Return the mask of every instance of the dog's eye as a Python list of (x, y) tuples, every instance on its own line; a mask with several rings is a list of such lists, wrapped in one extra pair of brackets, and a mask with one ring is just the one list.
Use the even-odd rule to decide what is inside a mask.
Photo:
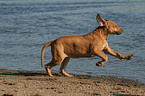
[(114, 28), (118, 26), (114, 25), (113, 28), (114, 26)]

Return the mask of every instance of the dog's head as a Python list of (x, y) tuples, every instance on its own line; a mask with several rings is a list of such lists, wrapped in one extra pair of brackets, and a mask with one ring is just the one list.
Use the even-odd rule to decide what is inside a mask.
[(108, 35), (115, 34), (119, 35), (124, 31), (120, 28), (119, 28), (115, 22), (104, 20), (98, 13), (96, 19), (99, 24), (99, 26), (106, 28), (107, 30)]

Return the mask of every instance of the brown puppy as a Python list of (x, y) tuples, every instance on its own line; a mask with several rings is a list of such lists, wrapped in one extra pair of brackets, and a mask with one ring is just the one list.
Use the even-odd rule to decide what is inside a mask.
[(118, 35), (122, 33), (123, 31), (122, 29), (117, 26), (117, 24), (111, 21), (107, 21), (105, 20), (98, 14), (96, 18), (97, 22), (99, 23), (99, 27), (95, 30), (92, 32), (84, 35), (78, 36), (65, 36), (57, 39), (53, 41), (48, 42), (42, 49), (41, 58), (41, 63), (43, 68), (43, 62), (44, 50), (49, 46), (51, 46), (52, 60), (51, 62), (45, 65), (46, 70), (49, 76), (53, 76), (51, 73), (51, 68), (62, 63), (59, 72), (66, 76), (70, 77), (74, 77), (73, 76), (66, 73), (65, 70), (66, 67), (71, 57), (72, 58), (90, 57), (92, 57), (97, 56), (103, 59), (102, 60), (102, 61), (96, 63), (96, 66), (103, 66), (106, 61), (107, 63), (108, 57), (104, 54), (101, 52), (104, 51), (104, 53), (112, 55), (120, 59), (124, 59), (128, 60), (132, 59), (134, 54), (130, 54), (127, 56), (122, 55), (122, 54), (115, 51), (110, 48), (106, 39), (107, 36), (112, 34), (116, 34)]

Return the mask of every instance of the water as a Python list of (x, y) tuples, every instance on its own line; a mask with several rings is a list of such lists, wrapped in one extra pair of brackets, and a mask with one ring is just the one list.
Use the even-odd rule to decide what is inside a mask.
[[(98, 25), (96, 21), (96, 14), (100, 13), (103, 18), (109, 20), (116, 22), (124, 31), (124, 33), (118, 36), (114, 35), (108, 37), (109, 46), (113, 49), (125, 55), (132, 53), (136, 54), (133, 59), (128, 61), (126, 60), (120, 60), (114, 57), (108, 55), (109, 61), (104, 65), (100, 67), (95, 66), (96, 62), (101, 59), (97, 57), (91, 58), (87, 58), (71, 59), (68, 65), (66, 70), (68, 73), (79, 74), (85, 74), (95, 76), (107, 75), (108, 76), (115, 76), (129, 78), (138, 80), (145, 83), (145, 55), (145, 30), (144, 32), (145, 24), (145, 1), (143, 0), (132, 1), (122, 0), (87, 0), (50, 0), (24, 0), (0, 0), (0, 45), (0, 69), (23, 70), (34, 70), (41, 71), (45, 69), (40, 67), (40, 59), (41, 49), (47, 42), (55, 39), (62, 36), (75, 35), (80, 35), (85, 34), (94, 30)], [(44, 63), (48, 63), (51, 59), (50, 47), (46, 49), (45, 54)], [(57, 66), (52, 69), (52, 71), (58, 72), (60, 66)]]

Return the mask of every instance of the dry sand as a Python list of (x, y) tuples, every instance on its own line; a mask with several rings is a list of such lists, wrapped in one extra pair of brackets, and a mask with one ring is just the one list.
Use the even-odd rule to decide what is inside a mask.
[(123, 78), (111, 77), (93, 77), (85, 75), (75, 75), (75, 77), (74, 78), (64, 77), (57, 73), (53, 73), (55, 77), (48, 77), (45, 72), (35, 71), (28, 71), (10, 70), (6, 70), (0, 69), (0, 96), (144, 96), (145, 94), (145, 84), (137, 82), (137, 81)]

